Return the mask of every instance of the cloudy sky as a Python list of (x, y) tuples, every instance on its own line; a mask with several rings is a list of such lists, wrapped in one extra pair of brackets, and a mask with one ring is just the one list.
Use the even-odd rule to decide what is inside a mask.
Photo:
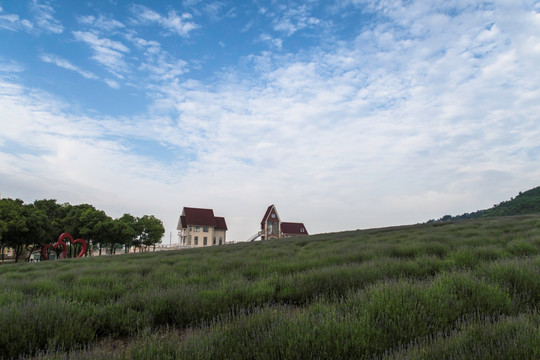
[(415, 223), (485, 208), (540, 184), (540, 0), (467, 1), (334, 0), (278, 1), (270, 0), (82, 1), (60, 0), (0, 0), (0, 196), (26, 200), (50, 198), (73, 204), (89, 203), (116, 218), (127, 212), (137, 216), (152, 214), (162, 219), (166, 227), (165, 242), (176, 239), (175, 226), (183, 206), (214, 208), (216, 216), (225, 216), (229, 227), (228, 240), (244, 240), (257, 231), (267, 206), (274, 203), (283, 221), (303, 221), (310, 233)]

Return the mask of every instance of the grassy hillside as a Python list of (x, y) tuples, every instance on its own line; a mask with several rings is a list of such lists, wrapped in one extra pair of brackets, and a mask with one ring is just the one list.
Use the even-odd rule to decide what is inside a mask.
[[(524, 192), (520, 192), (516, 197), (498, 204), (489, 209), (481, 210), (456, 216), (447, 215), (436, 221), (454, 221), (468, 219), (502, 216), (507, 216), (531, 214), (540, 214), (540, 187), (537, 187)], [(434, 222), (434, 220), (430, 220), (429, 222)]]
[(514, 217), (500, 217), (453, 223), (441, 223), (316, 235), (308, 237), (171, 252), (149, 253), (0, 266), (0, 350), (0, 358), (31, 357), (41, 359), (403, 359), (415, 358), (436, 359), (517, 359), (540, 358), (540, 214)]
[(530, 190), (520, 193), (514, 198), (508, 201), (504, 201), (490, 209), (485, 210), (482, 216), (484, 217), (495, 216), (503, 216), (527, 214), (540, 213), (540, 187), (537, 187)]

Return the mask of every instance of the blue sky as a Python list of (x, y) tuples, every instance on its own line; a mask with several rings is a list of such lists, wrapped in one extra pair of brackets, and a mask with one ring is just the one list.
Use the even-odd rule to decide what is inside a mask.
[(471, 1), (380, 1), (364, 0), (298, 1), (136, 1), (0, 0), (0, 195), (32, 201), (51, 197), (61, 202), (90, 203), (116, 217), (128, 212), (138, 216), (153, 214), (164, 220), (168, 240), (183, 206), (214, 208), (216, 215), (227, 217), (230, 240), (244, 240), (257, 230), (267, 205), (275, 204), (283, 220), (304, 222), (310, 233), (414, 223), (488, 207), (539, 184), (540, 174), (540, 2), (531, 0)]

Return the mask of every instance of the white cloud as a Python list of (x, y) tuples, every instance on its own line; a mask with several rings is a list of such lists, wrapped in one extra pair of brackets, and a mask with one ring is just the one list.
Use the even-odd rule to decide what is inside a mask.
[(110, 87), (114, 89), (118, 89), (120, 88), (120, 84), (116, 81), (111, 79), (104, 79), (105, 83)]
[(142, 63), (139, 69), (145, 71), (149, 71), (157, 80), (164, 81), (171, 80), (186, 72), (187, 63), (182, 60), (176, 60), (169, 58), (162, 53), (151, 62)]
[(287, 36), (291, 36), (293, 34), (298, 31), (309, 27), (313, 27), (320, 24), (322, 22), (320, 20), (312, 16), (310, 16), (308, 7), (304, 5), (294, 8), (289, 8), (282, 14), (274, 20), (274, 30), (286, 33)]
[(55, 12), (49, 1), (44, 1), (32, 0), (29, 5), (29, 6), (34, 18), (32, 22), (26, 19), (22, 19), (16, 14), (12, 14), (4, 13), (3, 8), (0, 6), (0, 29), (15, 31), (38, 32), (44, 31), (55, 34), (61, 34), (64, 29), (60, 22), (53, 16)]
[(8, 61), (0, 57), (0, 72), (11, 74), (12, 73), (19, 73), (24, 71), (25, 67), (21, 64), (18, 63), (14, 61)]
[(124, 59), (124, 54), (130, 52), (129, 48), (122, 44), (121, 42), (101, 37), (92, 32), (76, 31), (72, 33), (77, 41), (81, 41), (89, 45), (94, 52), (93, 59), (107, 68), (112, 73), (119, 78), (124, 78), (121, 74), (128, 71), (128, 67)]
[(282, 39), (274, 37), (266, 33), (264, 33), (260, 35), (259, 40), (263, 42), (265, 42), (269, 44), (273, 47), (277, 49), (281, 49), (282, 47), (282, 43), (283, 43)]
[(214, 2), (205, 3), (200, 12), (193, 7), (192, 8), (195, 14), (203, 13), (209, 17), (211, 21), (217, 22), (222, 20), (226, 18), (233, 18), (237, 17), (237, 8), (233, 7), (226, 9), (227, 5), (223, 2), (219, 1), (212, 1)]
[(127, 34), (127, 39), (133, 43), (138, 49), (144, 51), (145, 56), (154, 56), (162, 52), (161, 44), (154, 40), (147, 40), (137, 37), (132, 36), (132, 34)]
[(90, 26), (97, 30), (108, 32), (116, 30), (125, 28), (124, 24), (114, 19), (106, 17), (101, 14), (97, 18), (91, 15), (78, 17), (79, 23)]
[[(170, 186), (163, 182), (174, 177), (174, 168), (155, 166), (150, 158), (129, 154), (128, 148), (115, 140), (109, 140), (107, 136), (119, 134), (116, 129), (123, 129), (123, 126), (113, 125), (109, 129), (107, 119), (82, 116), (69, 111), (69, 106), (46, 94), (32, 90), (27, 90), (18, 85), (0, 80), (0, 124), (2, 128), (0, 139), (19, 149), (15, 151), (0, 147), (0, 183), (2, 187), (2, 197), (20, 197), (28, 201), (38, 198), (57, 198), (62, 202), (67, 201), (73, 203), (91, 203), (113, 216), (119, 216), (124, 212), (130, 212), (135, 215), (152, 214), (166, 220), (168, 215), (162, 209), (175, 206)], [(155, 191), (159, 187), (162, 199), (168, 196), (170, 200), (155, 202)], [(141, 132), (147, 135), (154, 130), (146, 128)], [(146, 205), (136, 204), (143, 198)], [(150, 193), (140, 189), (154, 189)], [(140, 199), (132, 202), (129, 197)], [(17, 188), (22, 193), (13, 193)], [(18, 121), (11, 121), (15, 116)], [(36, 184), (35, 179), (41, 179)]]
[(166, 30), (168, 34), (175, 34), (184, 37), (188, 37), (190, 32), (200, 27), (195, 23), (191, 21), (193, 15), (186, 13), (179, 15), (174, 10), (170, 10), (166, 16), (163, 16), (156, 12), (142, 5), (132, 5), (130, 9), (133, 15), (133, 21), (137, 24), (157, 24)]
[(153, 40), (149, 41), (129, 34), (126, 37), (130, 42), (134, 44), (137, 49), (143, 52), (145, 60), (141, 62), (138, 68), (140, 71), (150, 72), (152, 81), (170, 81), (178, 76), (187, 72), (187, 62), (183, 60), (174, 58), (167, 52), (163, 50), (161, 44), (158, 42)]
[(53, 17), (55, 12), (49, 1), (41, 0), (43, 1), (36, 0), (32, 0), (30, 6), (35, 18), (36, 25), (41, 29), (51, 33), (58, 34), (62, 33), (64, 29), (60, 22)]
[[(399, 21), (412, 23), (421, 22), (429, 35), (405, 37), (388, 24), (361, 34), (356, 46), (340, 47), (334, 53), (314, 54), (311, 62), (290, 62), (289, 57), (281, 59), (267, 54), (263, 62), (273, 67), (247, 88), (243, 79), (211, 91), (170, 88), (167, 93), (173, 100), (163, 103), (176, 108), (184, 137), (200, 156), (198, 169), (187, 176), (196, 176), (197, 189), (217, 189), (212, 194), (224, 208), (229, 202), (251, 208), (245, 201), (282, 202), (302, 213), (311, 213), (317, 231), (352, 227), (328, 217), (328, 213), (360, 213), (358, 227), (364, 221), (372, 226), (390, 224), (385, 219), (400, 218), (402, 222), (417, 222), (446, 213), (471, 211), (483, 206), (489, 207), (494, 198), (502, 200), (515, 193), (518, 187), (536, 186), (537, 167), (531, 164), (527, 168), (527, 153), (536, 148), (535, 139), (540, 136), (538, 75), (528, 63), (537, 56), (534, 47), (522, 48), (519, 39), (532, 37), (532, 31), (521, 35), (499, 24), (493, 12), (474, 13), (465, 12), (448, 19), (444, 31), (436, 21), (413, 15)], [(219, 192), (224, 189), (243, 189), (242, 195), (233, 190), (230, 198)], [(378, 210), (371, 209), (376, 203), (387, 204)], [(410, 201), (394, 207), (397, 199)], [(441, 203), (436, 200), (451, 198), (455, 200)], [(517, 58), (515, 46), (521, 50)]]
[(33, 28), (33, 24), (29, 21), (25, 19), (21, 19), (18, 15), (14, 14), (9, 14), (4, 12), (2, 7), (0, 5), (0, 29), (12, 31), (31, 31)]
[(182, 2), (184, 6), (191, 7), (196, 5), (203, 1), (204, 0), (183, 0)]
[(90, 72), (83, 70), (76, 66), (71, 63), (67, 60), (52, 54), (42, 54), (40, 57), (41, 60), (45, 62), (54, 64), (58, 66), (78, 73), (82, 76), (88, 79), (97, 79), (97, 76)]
[(216, 21), (220, 19), (221, 17), (221, 12), (225, 5), (223, 2), (215, 1), (210, 3), (205, 4), (204, 8), (205, 12), (212, 20)]
[[(95, 80), (99, 80), (99, 77), (94, 74), (94, 73), (81, 69), (67, 60), (55, 55), (51, 54), (42, 54), (40, 57), (41, 60), (47, 63), (50, 63), (62, 68), (73, 71), (79, 74), (85, 78)], [(110, 87), (114, 89), (119, 89), (120, 85), (117, 81), (110, 79), (103, 79), (103, 81)]]
[(80, 41), (84, 41), (95, 49), (109, 49), (120, 52), (124, 53), (130, 51), (126, 46), (119, 42), (105, 38), (100, 38), (91, 32), (85, 32), (75, 31), (74, 34), (76, 39)]
[[(159, 42), (154, 40), (147, 40), (139, 37), (135, 31), (124, 28), (123, 24), (113, 19), (104, 18), (100, 16), (96, 18), (92, 16), (85, 16), (78, 19), (81, 24), (92, 26), (92, 31), (73, 31), (75, 40), (83, 42), (90, 46), (94, 53), (92, 58), (103, 66), (118, 79), (124, 80), (127, 74), (133, 75), (137, 71), (144, 73), (143, 78), (135, 86), (139, 88), (146, 87), (152, 87), (154, 82), (169, 81), (187, 72), (188, 68), (186, 61), (174, 58), (171, 54), (164, 50)], [(121, 37), (129, 42), (135, 49), (141, 52), (141, 57), (136, 54), (132, 57), (128, 60), (125, 55), (131, 52), (129, 47), (120, 41), (107, 37), (110, 36)], [(119, 82), (109, 79), (104, 79), (108, 86), (117, 90), (120, 86)], [(154, 16), (151, 11), (142, 16), (150, 19)]]

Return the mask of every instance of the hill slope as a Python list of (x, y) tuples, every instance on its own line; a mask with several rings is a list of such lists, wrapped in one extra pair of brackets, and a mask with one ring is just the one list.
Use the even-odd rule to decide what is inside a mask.
[(514, 216), (345, 232), (198, 249), (64, 260), (0, 266), (0, 360), (31, 355), (41, 359), (332, 359), (482, 358), (505, 359), (539, 358), (540, 304), (540, 215)]
[[(452, 221), (468, 219), (502, 216), (506, 216), (530, 214), (540, 213), (540, 186), (527, 191), (519, 193), (516, 197), (498, 204), (489, 209), (479, 210), (475, 212), (455, 216), (447, 215), (435, 221)], [(427, 222), (433, 222), (436, 220), (431, 220)]]

